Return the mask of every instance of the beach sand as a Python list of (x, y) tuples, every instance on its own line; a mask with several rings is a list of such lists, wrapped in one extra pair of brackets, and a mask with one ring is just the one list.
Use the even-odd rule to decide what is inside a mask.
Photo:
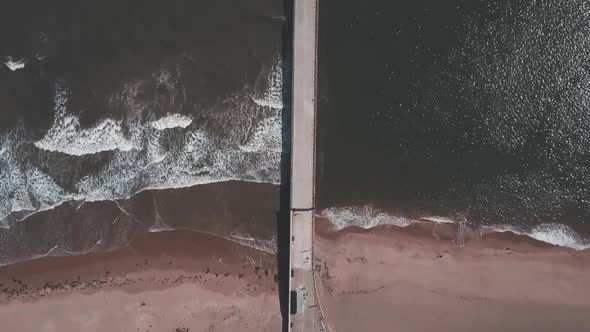
[(544, 331), (585, 331), (590, 329), (590, 252), (552, 246), (529, 238), (508, 233), (490, 233), (478, 238), (466, 236), (464, 246), (457, 246), (454, 225), (438, 225), (435, 230), (432, 223), (418, 223), (405, 228), (390, 226), (380, 226), (369, 230), (353, 227), (338, 231), (331, 230), (327, 221), (317, 217), (314, 245), (316, 280), (316, 287), (325, 322), (332, 332), (357, 331)]
[(46, 331), (107, 331), (111, 332), (122, 331), (279, 331), (281, 323), (277, 285), (276, 259), (274, 255), (210, 235), (192, 231), (175, 230), (143, 234), (132, 240), (129, 246), (104, 253), (95, 253), (65, 257), (45, 257), (0, 267), (0, 320), (3, 331), (39, 332)]

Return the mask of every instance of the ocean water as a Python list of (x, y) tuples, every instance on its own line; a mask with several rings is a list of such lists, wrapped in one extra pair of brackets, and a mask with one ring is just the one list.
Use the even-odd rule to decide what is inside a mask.
[[(29, 219), (58, 207), (65, 209), (103, 202), (124, 202), (144, 191), (184, 188), (233, 180), (276, 185), (281, 183), (285, 157), (288, 153), (288, 127), (283, 99), (290, 64), (284, 50), (284, 33), (287, 22), (283, 1), (258, 0), (242, 3), (228, 0), (212, 1), (140, 1), (136, 0), (79, 2), (68, 0), (44, 2), (27, 1), (3, 5), (0, 18), (0, 226), (3, 230), (0, 250), (13, 252), (6, 247), (16, 237), (31, 238), (30, 232), (45, 232), (42, 228), (22, 229)], [(60, 243), (59, 236), (53, 236), (43, 246), (44, 250)], [(252, 233), (239, 231), (236, 236), (242, 240), (252, 238)], [(146, 223), (156, 223), (154, 230), (169, 227), (154, 219)], [(231, 232), (224, 229), (222, 236), (229, 237)], [(41, 254), (38, 247), (30, 255)], [(78, 219), (95, 218), (85, 214)], [(216, 207), (225, 210), (223, 202)], [(71, 222), (77, 218), (63, 217)], [(12, 255), (2, 255), (4, 261)]]
[(348, 2), (324, 0), (320, 4), (320, 81), (318, 125), (318, 205), (321, 214), (328, 216), (338, 225), (361, 224), (368, 227), (377, 223), (406, 224), (408, 219), (424, 218), (491, 226), (525, 233), (548, 242), (581, 248), (587, 246), (590, 233), (590, 85), (590, 1), (474, 1), (379, 1)]

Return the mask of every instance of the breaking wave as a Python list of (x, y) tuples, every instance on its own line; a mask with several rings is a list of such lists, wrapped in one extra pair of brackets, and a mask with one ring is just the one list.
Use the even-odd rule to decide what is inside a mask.
[(350, 207), (328, 208), (321, 211), (320, 215), (326, 218), (339, 229), (342, 229), (347, 227), (356, 226), (366, 229), (372, 228), (381, 225), (393, 225), (403, 227), (410, 225), (413, 220), (403, 217), (394, 215), (370, 206)]
[[(120, 119), (104, 118), (89, 127), (83, 127), (78, 114), (79, 110), (73, 109), (70, 99), (72, 93), (66, 81), (55, 82), (54, 107), (54, 122), (42, 138), (35, 140), (22, 124), (0, 135), (0, 227), (8, 227), (34, 213), (49, 209), (68, 201), (80, 202), (124, 199), (146, 189), (178, 188), (214, 182), (237, 180), (278, 184), (281, 180), (281, 155), (285, 146), (282, 119), (283, 60), (278, 59), (259, 75), (254, 93), (237, 92), (207, 109), (192, 109), (188, 111), (181, 105), (186, 96), (185, 88), (179, 83), (180, 72), (170, 70), (164, 66), (153, 74), (151, 80), (137, 80), (128, 82), (109, 98), (109, 104), (125, 111)], [(162, 97), (146, 98), (145, 90), (154, 88), (165, 91), (167, 100), (166, 114), (161, 116)]]
[(100, 122), (91, 128), (85, 129), (81, 128), (79, 119), (76, 115), (68, 113), (67, 106), (69, 95), (69, 91), (63, 82), (57, 82), (55, 86), (55, 94), (54, 98), (55, 112), (55, 117), (53, 125), (46, 134), (43, 139), (34, 143), (37, 148), (55, 152), (59, 152), (75, 156), (79, 156), (114, 150), (129, 151), (132, 147), (131, 142), (125, 137), (122, 126), (122, 121), (118, 121), (111, 119), (106, 119)]
[[(428, 216), (415, 219), (399, 216), (389, 212), (368, 205), (364, 206), (332, 207), (322, 210), (319, 215), (327, 219), (339, 230), (349, 227), (355, 226), (367, 229), (382, 225), (392, 225), (400, 227), (405, 227), (417, 222), (448, 223), (458, 223), (458, 221), (448, 217), (440, 216)], [(566, 247), (578, 250), (590, 249), (590, 242), (582, 237), (566, 225), (558, 224), (539, 224), (529, 230), (519, 230), (514, 227), (505, 225), (501, 225), (486, 227), (496, 232), (510, 232), (521, 235), (525, 235), (537, 240), (557, 246)]]
[(537, 226), (529, 233), (527, 235), (537, 240), (559, 246), (569, 247), (578, 250), (590, 249), (590, 244), (579, 236), (579, 235), (570, 228), (564, 225), (558, 224), (542, 224)]

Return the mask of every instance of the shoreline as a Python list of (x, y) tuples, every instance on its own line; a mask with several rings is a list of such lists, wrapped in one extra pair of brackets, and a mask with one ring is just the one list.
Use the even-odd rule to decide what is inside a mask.
[[(175, 230), (141, 234), (132, 240), (128, 246), (107, 252), (82, 254), (74, 256), (46, 257), (16, 263), (0, 267), (0, 318), (7, 329), (13, 328), (22, 331), (52, 331), (46, 326), (54, 324), (56, 331), (78, 331), (91, 328), (80, 325), (86, 319), (74, 320), (92, 312), (96, 316), (91, 326), (96, 330), (124, 330), (163, 331), (183, 327), (199, 330), (215, 325), (216, 330), (229, 331), (249, 326), (262, 331), (276, 330), (281, 323), (278, 292), (277, 262), (274, 255), (210, 235), (184, 230)], [(136, 321), (148, 310), (151, 318), (141, 322)], [(25, 312), (38, 312), (34, 317), (24, 318)], [(190, 309), (178, 310), (177, 303), (182, 303)], [(231, 319), (221, 319), (228, 315)]]
[(254, 238), (262, 243), (275, 241), (276, 233), (277, 213), (280, 209), (280, 186), (271, 184), (237, 181), (229, 181), (176, 189), (145, 190), (126, 200), (87, 202), (78, 205), (65, 203), (52, 209), (34, 214), (8, 228), (0, 228), (0, 263), (8, 264), (46, 255), (48, 251), (57, 256), (70, 253), (83, 254), (91, 251), (102, 252), (125, 246), (132, 239), (151, 230), (174, 229), (188, 229), (228, 237), (234, 235)]
[(463, 245), (457, 245), (457, 224), (416, 223), (405, 227), (384, 225), (369, 229), (354, 227), (336, 231), (325, 218), (317, 218), (314, 244), (316, 280), (318, 295), (328, 327), (335, 331), (384, 330), (395, 325), (400, 331), (535, 331), (581, 331), (590, 321), (586, 314), (590, 309), (590, 289), (587, 285), (587, 277), (590, 273), (590, 250), (579, 251), (569, 248), (554, 246), (523, 235), (494, 232), (478, 237), (466, 230)]
[(539, 224), (528, 230), (520, 229), (514, 226), (506, 225), (482, 225), (453, 219), (449, 217), (437, 216), (417, 216), (411, 217), (370, 206), (331, 208), (323, 209), (316, 214), (316, 218), (325, 219), (333, 227), (322, 226), (323, 229), (331, 228), (333, 232), (357, 228), (365, 230), (381, 229), (389, 227), (410, 228), (434, 228), (433, 233), (437, 229), (446, 234), (455, 233), (454, 238), (459, 242), (475, 240), (485, 237), (525, 237), (548, 245), (568, 248), (580, 251), (590, 250), (590, 239), (582, 236), (564, 224)]

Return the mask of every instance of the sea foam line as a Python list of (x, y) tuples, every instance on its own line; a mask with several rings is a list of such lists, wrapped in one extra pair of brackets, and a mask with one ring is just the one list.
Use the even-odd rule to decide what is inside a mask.
[[(357, 226), (365, 229), (369, 229), (382, 225), (391, 225), (401, 227), (406, 227), (414, 223), (425, 221), (435, 223), (458, 223), (460, 222), (449, 217), (439, 216), (430, 216), (422, 217), (418, 220), (396, 215), (369, 205), (366, 206), (331, 207), (320, 211), (319, 216), (326, 218), (339, 230), (349, 227)], [(566, 247), (578, 250), (583, 250), (590, 249), (590, 241), (584, 239), (569, 227), (562, 224), (538, 224), (529, 231), (522, 231), (507, 225), (486, 226), (485, 228), (489, 229), (495, 232), (510, 232), (519, 235), (525, 235), (534, 239), (557, 246)]]

